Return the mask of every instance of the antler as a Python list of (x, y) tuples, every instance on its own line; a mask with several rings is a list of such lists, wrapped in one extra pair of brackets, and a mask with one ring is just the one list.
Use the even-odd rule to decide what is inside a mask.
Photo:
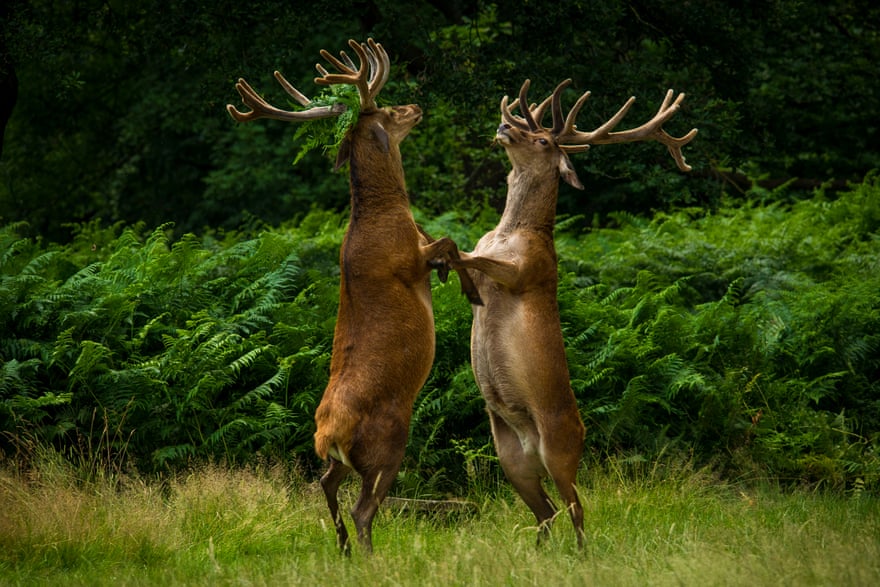
[(390, 61), (386, 52), (380, 44), (369, 38), (366, 43), (358, 43), (353, 40), (349, 40), (349, 44), (356, 52), (361, 63), (358, 68), (344, 51), (340, 51), (341, 61), (325, 50), (320, 51), (322, 56), (341, 73), (331, 74), (319, 64), (315, 66), (323, 77), (315, 78), (315, 82), (322, 85), (345, 84), (351, 84), (357, 87), (360, 97), (361, 110), (371, 110), (377, 108), (375, 98), (387, 81), (390, 73)]
[[(361, 62), (358, 68), (344, 51), (340, 51), (341, 61), (325, 50), (321, 49), (320, 54), (341, 73), (332, 74), (319, 64), (315, 65), (321, 77), (315, 78), (315, 83), (322, 85), (351, 84), (357, 87), (360, 96), (361, 110), (369, 110), (377, 108), (375, 98), (388, 79), (390, 71), (390, 61), (383, 47), (372, 39), (368, 39), (367, 43), (361, 44), (349, 39), (349, 45), (355, 50)], [(235, 86), (244, 104), (250, 107), (252, 111), (242, 112), (229, 103), (226, 109), (237, 122), (246, 122), (262, 118), (267, 118), (285, 121), (300, 121), (337, 116), (346, 110), (346, 106), (341, 103), (325, 106), (317, 106), (308, 98), (289, 83), (280, 72), (275, 71), (274, 76), (285, 91), (299, 104), (309, 108), (303, 111), (290, 111), (276, 108), (261, 98), (244, 79), (239, 79)]]
[[(682, 137), (673, 137), (661, 128), (679, 109), (686, 94), (681, 94), (672, 102), (674, 91), (669, 89), (655, 116), (641, 126), (624, 131), (611, 132), (624, 117), (634, 102), (636, 97), (630, 97), (614, 116), (595, 130), (588, 132), (578, 131), (575, 122), (578, 112), (591, 94), (588, 90), (583, 94), (564, 118), (561, 105), (561, 92), (572, 83), (569, 78), (558, 85), (551, 96), (538, 105), (534, 105), (524, 108), (523, 104), (527, 104), (526, 95), (530, 83), (527, 79), (521, 88), (519, 98), (508, 106), (506, 95), (501, 104), (502, 116), (507, 123), (535, 132), (539, 127), (548, 103), (552, 107), (553, 127), (546, 130), (555, 138), (560, 149), (568, 153), (585, 151), (593, 144), (611, 144), (655, 140), (665, 145), (681, 170), (689, 172), (692, 168), (686, 162), (681, 149), (696, 136), (698, 129), (694, 128)], [(517, 117), (510, 112), (517, 106), (524, 117)]]
[[(332, 117), (340, 114), (347, 109), (344, 104), (339, 103), (328, 106), (314, 106), (304, 111), (292, 111), (282, 110), (273, 106), (260, 97), (244, 79), (239, 79), (235, 86), (245, 105), (252, 109), (248, 112), (242, 112), (238, 110), (231, 104), (227, 104), (227, 110), (234, 119), (239, 122), (247, 122), (261, 118), (267, 118), (285, 121), (298, 121)], [(284, 78), (280, 72), (275, 71), (274, 76), (284, 90), (302, 106), (309, 106), (312, 102), (307, 97), (297, 90)]]

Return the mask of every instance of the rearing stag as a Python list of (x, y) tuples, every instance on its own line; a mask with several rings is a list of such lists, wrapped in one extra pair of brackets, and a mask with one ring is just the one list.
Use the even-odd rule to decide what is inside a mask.
[[(423, 116), (418, 105), (378, 108), (375, 98), (389, 77), (390, 61), (382, 46), (370, 39), (364, 44), (348, 41), (360, 60), (359, 67), (342, 51), (341, 60), (322, 49), (321, 55), (340, 73), (330, 73), (319, 64), (317, 85), (354, 84), (360, 95), (360, 116), (342, 143), (335, 167), (350, 163), (351, 214), (340, 254), (340, 297), (333, 343), (329, 381), (316, 412), (315, 450), (330, 466), (320, 481), (336, 528), (338, 546), (346, 553), (350, 553), (349, 536), (338, 507), (337, 492), (341, 482), (353, 468), (362, 478), (362, 490), (352, 513), (360, 543), (368, 551), (372, 550), (371, 531), (373, 517), (395, 478), (404, 456), (413, 404), (431, 369), (436, 348), (430, 286), (431, 268), (440, 268), (442, 278), (449, 260), (458, 256), (457, 246), (448, 238), (433, 240), (416, 225), (409, 206), (399, 145)], [(243, 113), (228, 105), (229, 112), (238, 122), (267, 117), (291, 122), (339, 115), (346, 106), (316, 106), (275, 71), (275, 78), (297, 102), (309, 109), (298, 112), (282, 111), (264, 102), (243, 79), (235, 87), (252, 111)], [(473, 303), (481, 303), (466, 270), (459, 273), (463, 289)]]
[[(570, 383), (557, 302), (557, 257), (553, 241), (559, 177), (576, 188), (583, 189), (567, 154), (586, 150), (592, 145), (654, 140), (666, 145), (681, 170), (689, 171), (680, 149), (695, 137), (696, 128), (681, 138), (671, 137), (660, 127), (678, 111), (683, 93), (673, 103), (671, 89), (654, 118), (640, 127), (620, 132), (612, 132), (633, 103), (633, 97), (608, 121), (592, 132), (576, 131), (575, 116), (591, 93), (584, 93), (564, 119), (560, 96), (571, 80), (561, 82), (551, 96), (535, 107), (527, 104), (528, 79), (512, 105), (506, 96), (501, 101), (502, 121), (495, 136), (512, 162), (505, 209), (496, 228), (482, 237), (471, 254), (463, 253), (451, 266), (476, 270), (473, 277), (485, 305), (473, 307), (471, 351), (473, 373), (486, 403), (496, 450), (504, 473), (535, 516), (541, 529), (538, 542), (545, 538), (557, 510), (541, 483), (548, 475), (555, 484), (574, 525), (579, 548), (584, 547), (583, 510), (575, 485), (585, 431)], [(541, 123), (549, 103), (554, 126), (545, 129)], [(518, 106), (522, 116), (514, 116), (512, 109)]]

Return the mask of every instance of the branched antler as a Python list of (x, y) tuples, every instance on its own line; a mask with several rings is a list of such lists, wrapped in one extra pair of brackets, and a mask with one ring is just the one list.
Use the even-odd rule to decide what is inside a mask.
[[(238, 122), (247, 122), (262, 118), (267, 118), (285, 121), (300, 121), (332, 117), (341, 114), (346, 108), (345, 104), (335, 104), (327, 106), (313, 106), (307, 110), (301, 111), (287, 111), (274, 107), (257, 94), (255, 90), (243, 79), (239, 79), (235, 86), (242, 99), (243, 103), (252, 109), (247, 112), (241, 112), (229, 103), (227, 109), (231, 116)], [(275, 71), (274, 76), (285, 91), (297, 101), (300, 105), (308, 107), (312, 102), (287, 81), (280, 72)]]
[[(315, 79), (315, 83), (322, 85), (350, 84), (357, 88), (360, 96), (361, 110), (366, 111), (377, 108), (375, 98), (387, 81), (390, 71), (390, 61), (383, 47), (372, 39), (368, 39), (367, 43), (359, 43), (349, 39), (349, 45), (356, 51), (361, 64), (357, 67), (344, 51), (340, 52), (341, 60), (335, 57), (323, 48), (319, 53), (341, 73), (331, 73), (318, 63), (316, 67), (321, 76)], [(285, 121), (303, 121), (337, 116), (346, 110), (346, 106), (340, 103), (321, 106), (316, 105), (287, 81), (280, 72), (275, 71), (274, 76), (283, 89), (299, 104), (308, 109), (300, 111), (282, 110), (268, 103), (243, 79), (239, 79), (235, 86), (243, 101), (251, 110), (244, 113), (231, 104), (227, 105), (228, 112), (237, 122), (247, 122), (262, 118), (267, 118)]]
[(315, 65), (322, 77), (315, 78), (315, 83), (323, 85), (344, 84), (351, 84), (357, 87), (360, 97), (362, 110), (371, 110), (377, 107), (375, 99), (378, 94), (387, 81), (390, 73), (390, 61), (383, 47), (371, 38), (364, 44), (349, 39), (349, 44), (356, 52), (360, 61), (360, 67), (356, 66), (344, 51), (340, 51), (341, 61), (325, 50), (321, 50), (321, 56), (341, 73), (334, 74), (330, 73), (319, 64)]
[[(531, 81), (526, 80), (521, 88), (518, 99), (509, 105), (506, 95), (501, 103), (502, 116), (507, 123), (533, 132), (539, 128), (548, 104), (552, 108), (553, 128), (543, 128), (555, 138), (560, 149), (568, 153), (586, 151), (591, 145), (610, 144), (655, 140), (665, 145), (681, 170), (689, 172), (692, 168), (685, 161), (682, 150), (698, 133), (696, 127), (681, 137), (672, 137), (661, 127), (679, 110), (685, 94), (681, 94), (673, 101), (674, 91), (670, 89), (654, 117), (639, 127), (623, 131), (611, 132), (625, 116), (636, 99), (631, 96), (614, 116), (597, 128), (588, 132), (577, 130), (575, 120), (582, 106), (591, 95), (589, 91), (582, 94), (565, 118), (561, 106), (561, 93), (572, 83), (569, 78), (558, 85), (551, 96), (538, 105), (523, 106), (528, 103), (526, 96)], [(518, 107), (523, 117), (515, 116), (511, 111)]]

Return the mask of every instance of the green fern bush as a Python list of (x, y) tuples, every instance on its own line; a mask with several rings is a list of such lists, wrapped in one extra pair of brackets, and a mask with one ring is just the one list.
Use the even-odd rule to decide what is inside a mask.
[(574, 385), (588, 423), (588, 446), (650, 457), (673, 441), (733, 473), (845, 486), (859, 479), (876, 487), (880, 478), (880, 269), (880, 190), (875, 176), (834, 201), (819, 193), (813, 199), (786, 206), (749, 204), (708, 213), (696, 209), (658, 215), (651, 221), (620, 217), (621, 228), (595, 231), (584, 238), (563, 233), (559, 238), (562, 273), (560, 299)]
[(336, 305), (336, 275), (328, 259), (334, 258), (342, 238), (342, 221), (337, 214), (313, 213), (295, 228), (265, 232), (249, 240), (233, 234), (198, 239), (190, 234), (171, 244), (165, 226), (146, 233), (139, 227), (125, 229), (116, 237), (89, 227), (68, 247), (45, 247), (19, 235), (24, 226), (11, 224), (0, 231), (0, 303), (2, 370), (0, 374), (0, 421), (8, 439), (25, 432), (62, 447), (79, 447), (84, 439), (109, 428), (116, 450), (125, 450), (143, 466), (161, 467), (195, 457), (237, 460), (269, 445), (278, 451), (303, 451), (310, 440), (309, 424), (315, 400), (324, 386)]
[[(746, 204), (661, 213), (648, 220), (619, 214), (616, 227), (578, 230), (579, 218), (562, 219), (556, 229), (560, 271), (559, 302), (573, 386), (586, 424), (589, 461), (613, 454), (634, 465), (676, 450), (726, 476), (876, 490), (880, 479), (880, 181), (876, 175), (832, 199), (819, 192), (810, 200), (765, 205), (759, 192)], [(255, 234), (221, 233), (170, 241), (168, 228), (79, 226), (72, 244), (62, 247), (24, 236), (27, 226), (13, 223), (0, 230), (0, 449), (10, 456), (33, 440), (67, 451), (133, 463), (144, 470), (174, 467), (194, 459), (248, 460), (259, 454), (298, 459), (308, 470), (318, 466), (311, 448), (314, 409), (326, 383), (338, 295), (338, 252), (346, 222), (342, 214), (313, 211), (294, 223)], [(464, 490), (473, 483), (495, 483), (499, 478), (483, 404), (469, 368), (470, 309), (454, 277), (445, 285), (433, 284), (438, 353), (433, 370), (415, 405), (407, 458), (397, 486), (401, 492), (422, 495)], [(450, 235), (467, 251), (498, 218), (487, 206), (417, 218), (432, 235)]]

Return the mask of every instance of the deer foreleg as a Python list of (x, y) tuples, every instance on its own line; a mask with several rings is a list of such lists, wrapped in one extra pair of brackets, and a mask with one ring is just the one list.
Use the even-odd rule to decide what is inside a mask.
[(451, 267), (457, 271), (462, 268), (480, 271), (494, 281), (508, 287), (513, 287), (515, 283), (519, 280), (519, 269), (515, 261), (501, 261), (489, 257), (479, 256), (475, 256), (467, 253), (461, 252), (458, 258), (450, 261)]
[(460, 253), (456, 244), (449, 237), (444, 237), (438, 240), (431, 240), (430, 236), (420, 229), (423, 235), (430, 241), (421, 247), (422, 255), (429, 267), (437, 270), (441, 280), (444, 281), (450, 267), (454, 269), (459, 276), (462, 292), (473, 305), (483, 305), (480, 295), (469, 273), (462, 267), (453, 266), (460, 258)]

